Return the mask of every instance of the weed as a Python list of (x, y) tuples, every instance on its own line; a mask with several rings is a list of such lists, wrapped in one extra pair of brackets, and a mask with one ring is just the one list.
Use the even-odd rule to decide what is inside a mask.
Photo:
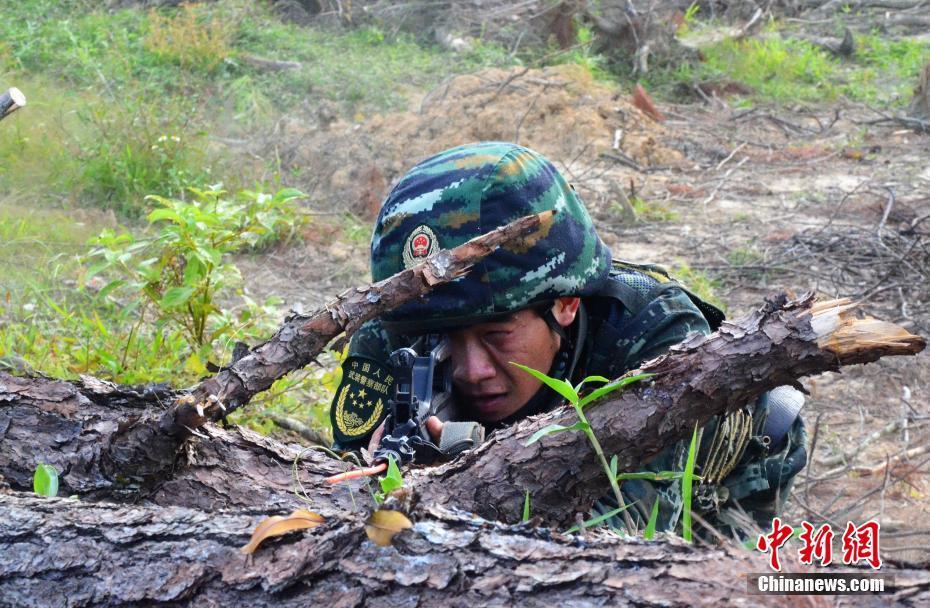
[(909, 101), (920, 69), (930, 61), (930, 41), (915, 38), (889, 39), (885, 36), (874, 33), (857, 37), (857, 47), (854, 57), (855, 65), (846, 71), (847, 82), (843, 89), (844, 94), (852, 99), (884, 105), (902, 105)]
[(646, 540), (652, 540), (655, 534), (657, 525), (659, 510), (659, 500), (655, 500), (653, 504), (648, 522), (643, 534), (643, 538)]
[(213, 72), (219, 64), (231, 54), (230, 43), (232, 29), (230, 23), (216, 15), (206, 14), (199, 5), (183, 4), (179, 10), (173, 14), (162, 14), (152, 9), (147, 16), (147, 32), (144, 38), (144, 47), (160, 60), (176, 64), (185, 69), (207, 73)]
[(202, 169), (206, 161), (202, 138), (191, 122), (198, 111), (193, 107), (185, 109), (179, 99), (171, 112), (163, 112), (161, 107), (138, 97), (113, 106), (105, 104), (87, 106), (79, 115), (87, 127), (88, 136), (75, 156), (80, 164), (80, 172), (73, 186), (81, 190), (84, 197), (104, 208), (112, 208), (133, 218), (145, 213), (144, 195), (149, 192), (158, 192), (166, 196), (182, 196), (186, 184), (204, 185), (209, 179), (209, 169)]
[(33, 483), (34, 491), (37, 495), (48, 497), (53, 497), (57, 496), (59, 485), (59, 479), (57, 470), (54, 466), (46, 464), (39, 464), (35, 470)]
[(566, 51), (560, 51), (556, 49), (550, 49), (548, 64), (562, 64), (566, 63), (580, 65), (594, 80), (608, 80), (612, 77), (607, 69), (607, 59), (602, 55), (593, 51), (594, 35), (589, 27), (579, 26), (576, 33), (577, 45)]
[(738, 267), (750, 266), (757, 265), (763, 259), (761, 254), (754, 249), (747, 247), (740, 247), (727, 252), (726, 259), (731, 266)]
[(681, 480), (681, 490), (683, 502), (682, 513), (682, 536), (685, 541), (692, 542), (692, 489), (695, 478), (694, 471), (697, 448), (698, 428), (696, 424), (692, 436), (689, 448), (686, 465)]
[(719, 280), (712, 278), (702, 271), (693, 269), (686, 263), (682, 263), (674, 268), (671, 274), (678, 279), (699, 297), (724, 311), (727, 311), (726, 302), (719, 297), (718, 292), (724, 287)]
[(625, 505), (627, 506), (618, 507), (608, 512), (599, 515), (584, 521), (579, 525), (574, 526), (565, 531), (564, 534), (572, 534), (586, 528), (598, 525), (626, 511), (631, 505)]
[[(680, 62), (654, 70), (648, 77), (650, 90), (668, 91), (667, 85), (681, 83), (691, 84), (709, 80), (736, 81), (749, 86), (754, 91), (748, 99), (736, 99), (733, 104), (738, 107), (751, 107), (753, 100), (772, 100), (786, 103), (831, 100), (844, 96), (850, 99), (885, 105), (900, 105), (906, 102), (920, 68), (930, 60), (930, 41), (913, 38), (890, 40), (885, 35), (873, 34), (857, 36), (857, 49), (851, 60), (840, 61), (821, 48), (796, 37), (780, 23), (772, 22), (761, 35), (747, 39), (725, 39), (715, 44), (701, 45), (701, 61)], [(678, 34), (683, 38), (710, 38), (716, 24), (699, 24), (692, 16)]]
[(379, 479), (379, 484), (381, 488), (380, 492), (377, 492), (372, 495), (375, 501), (376, 505), (382, 504), (387, 495), (393, 491), (403, 487), (403, 478), (395, 459), (391, 457), (388, 460), (388, 466), (385, 475)]
[[(528, 373), (558, 393), (572, 404), (579, 421), (570, 427), (556, 424), (546, 426), (533, 434), (527, 442), (527, 446), (550, 434), (570, 430), (579, 430), (585, 433), (608, 479), (615, 498), (620, 508), (626, 508), (615, 474), (616, 465), (613, 469), (608, 463), (602, 448), (587, 419), (583, 410), (586, 405), (606, 395), (632, 383), (652, 376), (655, 374), (643, 374), (624, 377), (612, 382), (601, 376), (590, 376), (583, 379), (576, 387), (565, 381), (550, 377), (543, 373), (523, 365), (511, 362), (511, 364)], [(582, 398), (578, 393), (584, 385), (590, 382), (599, 382), (604, 384)], [(633, 530), (632, 520), (627, 520), (628, 529)]]
[(660, 203), (647, 201), (638, 196), (630, 198), (630, 202), (637, 219), (648, 222), (671, 222), (678, 219), (678, 214)]
[(702, 66), (705, 77), (731, 78), (750, 86), (759, 96), (769, 99), (792, 102), (835, 98), (839, 92), (832, 82), (837, 70), (837, 62), (820, 48), (801, 40), (782, 38), (776, 35), (767, 35), (762, 37), (725, 42), (702, 51), (706, 60)]
[[(292, 189), (281, 190), (274, 196), (248, 191), (240, 192), (237, 197), (227, 198), (224, 191), (217, 188), (202, 190), (191, 188), (194, 199), (190, 202), (156, 196), (149, 197), (161, 207), (149, 213), (147, 220), (160, 231), (154, 239), (137, 239), (128, 233), (116, 234), (113, 230), (104, 231), (97, 239), (89, 257), (97, 263), (87, 272), (86, 280), (108, 269), (118, 276), (101, 289), (101, 296), (119, 289), (128, 293), (131, 300), (142, 303), (142, 317), (147, 306), (154, 310), (158, 324), (171, 326), (181, 331), (201, 355), (210, 349), (217, 339), (232, 332), (234, 320), (217, 305), (217, 297), (222, 291), (239, 285), (241, 281), (237, 268), (223, 257), (248, 247), (256, 247), (278, 238), (284, 230), (292, 230), (295, 216), (292, 203), (304, 194)], [(240, 321), (251, 322), (254, 315), (250, 314)]]

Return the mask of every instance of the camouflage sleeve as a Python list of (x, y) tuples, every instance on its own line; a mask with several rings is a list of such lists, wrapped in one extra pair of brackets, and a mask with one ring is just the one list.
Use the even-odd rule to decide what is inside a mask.
[(634, 369), (645, 361), (665, 353), (671, 347), (683, 341), (689, 333), (696, 332), (706, 334), (710, 333), (710, 328), (704, 316), (684, 291), (678, 288), (669, 288), (647, 305), (648, 306), (629, 322), (635, 326), (626, 331), (636, 337), (625, 354), (624, 370)]
[[(725, 419), (714, 417), (700, 431), (699, 450), (696, 461), (696, 475), (707, 474), (714, 467), (720, 475), (710, 483), (695, 483), (691, 510), (726, 537), (734, 533), (745, 538), (755, 526), (768, 528), (789, 494), (793, 479), (806, 463), (806, 433), (800, 416), (795, 421), (781, 446), (769, 446), (761, 433), (767, 413), (766, 400), (762, 399)], [(661, 312), (660, 320), (643, 332), (626, 354), (625, 369), (634, 368), (644, 361), (662, 354), (693, 331), (709, 333), (709, 326), (685, 292), (671, 288), (647, 306)], [(640, 531), (646, 527), (654, 505), (658, 501), (656, 531), (680, 532), (683, 504), (680, 479), (629, 480), (622, 483), (621, 492), (626, 506), (626, 517), (619, 513), (607, 519), (608, 526), (626, 530), (625, 519), (631, 519)], [(652, 473), (684, 471), (690, 440), (682, 440), (664, 450), (642, 468), (642, 472)], [(721, 456), (728, 465), (712, 467), (710, 453), (716, 439), (733, 437), (742, 432), (745, 438), (738, 449)], [(594, 514), (604, 515), (618, 508), (616, 499), (609, 494), (595, 504)], [(695, 531), (701, 535), (700, 526), (696, 524)]]
[(363, 324), (353, 335), (350, 341), (347, 360), (354, 356), (359, 356), (377, 360), (387, 364), (392, 351), (392, 336), (385, 330), (378, 319), (373, 319)]

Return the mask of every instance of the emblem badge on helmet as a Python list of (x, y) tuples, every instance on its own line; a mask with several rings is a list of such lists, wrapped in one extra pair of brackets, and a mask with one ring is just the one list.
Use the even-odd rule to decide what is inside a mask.
[(420, 225), (411, 232), (404, 245), (403, 252), (404, 268), (410, 268), (423, 261), (430, 256), (439, 251), (438, 239), (432, 229), (425, 225)]

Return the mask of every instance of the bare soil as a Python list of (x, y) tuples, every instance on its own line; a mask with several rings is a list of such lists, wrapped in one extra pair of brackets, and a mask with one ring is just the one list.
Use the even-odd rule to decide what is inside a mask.
[[(415, 162), (445, 148), (477, 140), (515, 140), (547, 154), (582, 193), (615, 257), (674, 266), (685, 263), (719, 281), (718, 292), (734, 317), (748, 311), (774, 290), (815, 291), (825, 297), (850, 297), (861, 302), (863, 311), (901, 324), (926, 336), (930, 331), (930, 137), (889, 121), (869, 108), (848, 104), (818, 107), (736, 109), (717, 99), (712, 105), (659, 105), (667, 120), (659, 124), (632, 105), (630, 92), (594, 82), (577, 68), (560, 67), (541, 70), (491, 70), (451, 79), (413, 101), (408, 112), (316, 126), (296, 119), (283, 124), (276, 150), (285, 166), (315, 168), (305, 185), (329, 211), (346, 209), (369, 222), (392, 183)], [(810, 396), (803, 412), (812, 439), (810, 465), (800, 476), (787, 506), (790, 521), (831, 522), (839, 537), (847, 522), (881, 521), (882, 554), (888, 560), (930, 561), (928, 483), (930, 399), (929, 357), (925, 354), (812, 379), (807, 384)], [(340, 291), (368, 280), (366, 242), (346, 242), (344, 227), (322, 214), (299, 249), (241, 261), (252, 292), (280, 294), (289, 305), (317, 306)], [(620, 189), (676, 215), (670, 222), (628, 221), (618, 206)]]

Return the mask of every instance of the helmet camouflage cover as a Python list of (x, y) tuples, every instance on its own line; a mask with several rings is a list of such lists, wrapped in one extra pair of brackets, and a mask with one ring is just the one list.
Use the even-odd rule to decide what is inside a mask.
[(551, 224), (536, 234), (499, 249), (477, 264), (467, 275), (437, 288), (425, 297), (402, 306), (383, 317), (388, 328), (405, 334), (477, 323), (562, 296), (587, 296), (595, 294), (607, 279), (611, 264), (611, 252), (598, 236), (581, 200), (548, 159), (530, 149), (510, 143), (490, 142), (456, 147), (418, 163), (392, 190), (381, 207), (371, 242), (371, 267), (373, 280), (379, 281), (420, 262), (442, 248), (451, 248), (521, 217), (548, 210), (557, 211)]

